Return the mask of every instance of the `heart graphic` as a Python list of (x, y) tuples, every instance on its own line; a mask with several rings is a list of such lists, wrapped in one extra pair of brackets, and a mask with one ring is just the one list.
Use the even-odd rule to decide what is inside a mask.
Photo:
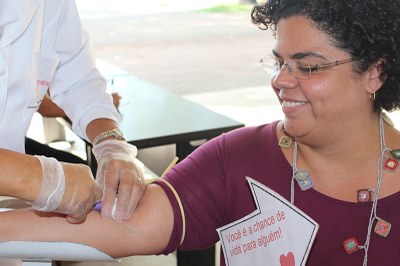
[(281, 256), (280, 254), (280, 265), (283, 266), (295, 266), (295, 258), (292, 252), (290, 252), (286, 255), (282, 254)]

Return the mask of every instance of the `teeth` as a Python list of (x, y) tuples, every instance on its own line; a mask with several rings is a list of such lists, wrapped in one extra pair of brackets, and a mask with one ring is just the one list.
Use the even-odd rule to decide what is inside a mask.
[(283, 101), (282, 104), (283, 107), (294, 107), (299, 106), (303, 104), (305, 104), (305, 102), (291, 102)]

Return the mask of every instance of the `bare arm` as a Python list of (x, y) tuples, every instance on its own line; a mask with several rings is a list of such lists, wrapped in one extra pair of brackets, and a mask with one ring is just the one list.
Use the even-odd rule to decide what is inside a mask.
[(44, 117), (66, 117), (66, 115), (64, 111), (50, 99), (48, 95), (45, 95), (39, 107), (38, 112)]
[[(101, 119), (96, 119), (89, 123), (86, 129), (86, 132), (89, 139), (92, 144), (94, 140), (97, 135), (108, 130), (110, 130), (115, 128), (119, 128), (119, 127), (118, 123), (112, 120), (108, 119), (100, 118)], [(114, 137), (110, 137), (111, 140)]]
[(147, 186), (145, 193), (133, 215), (129, 220), (122, 222), (116, 222), (112, 219), (103, 219), (99, 213), (94, 211), (89, 214), (85, 222), (81, 224), (70, 224), (66, 222), (64, 218), (56, 216), (45, 216), (46, 214), (40, 214), (28, 211), (13, 211), (0, 213), (0, 241), (21, 240), (44, 241), (62, 241), (79, 243), (94, 247), (107, 254), (113, 257), (121, 257), (140, 254), (155, 254), (161, 252), (168, 243), (172, 231), (173, 221), (173, 211), (170, 202), (162, 189), (158, 186), (153, 184)]
[[(33, 156), (3, 149), (0, 149), (0, 196), (9, 196), (21, 199), (32, 203), (37, 209), (46, 210), (50, 210), (62, 213), (68, 213), (68, 222), (80, 222), (85, 219), (87, 213), (91, 208), (102, 196), (102, 190), (96, 184), (89, 167), (82, 164), (60, 163), (55, 160), (44, 157), (39, 160)], [(50, 208), (46, 203), (49, 198), (56, 203)], [(46, 164), (43, 169), (41, 161), (45, 162), (49, 160), (58, 164)], [(57, 186), (57, 182), (62, 182), (63, 186)], [(55, 194), (57, 198), (50, 198)]]
[(42, 182), (42, 170), (39, 161), (32, 156), (19, 153), (7, 150), (0, 149), (0, 190), (0, 195), (16, 197), (29, 201), (34, 201), (38, 196), (41, 190)]
[[(38, 112), (44, 117), (67, 117), (67, 116), (63, 109), (62, 109), (51, 100), (47, 94), (46, 94), (43, 99), (39, 107)], [(111, 95), (112, 97), (114, 106), (118, 109), (120, 102), (121, 96), (117, 93), (112, 93)]]

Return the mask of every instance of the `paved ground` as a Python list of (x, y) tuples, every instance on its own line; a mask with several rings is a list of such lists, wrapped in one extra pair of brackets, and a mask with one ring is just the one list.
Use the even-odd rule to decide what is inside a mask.
[[(110, 7), (109, 13), (100, 3), (97, 8), (88, 8), (86, 0), (79, 0), (78, 4), (84, 26), (90, 33), (97, 57), (109, 63), (124, 69), (137, 76), (179, 94), (187, 94), (234, 89), (246, 87), (264, 86), (267, 82), (267, 77), (258, 64), (260, 57), (270, 52), (273, 40), (270, 32), (260, 31), (250, 20), (250, 12), (226, 13), (209, 13), (190, 10), (211, 5), (210, 1), (203, 2), (203, 6), (193, 6), (197, 1), (190, 0), (182, 1), (168, 1), (171, 5), (156, 3), (146, 9), (148, 13), (143, 14), (142, 10), (133, 3), (122, 0), (114, 0), (126, 3), (117, 7)], [(192, 8), (188, 3), (186, 7), (176, 4), (185, 2), (192, 3)], [(185, 7), (188, 11), (175, 11)], [(215, 5), (222, 1), (213, 1)], [(126, 8), (121, 9), (125, 4)]]

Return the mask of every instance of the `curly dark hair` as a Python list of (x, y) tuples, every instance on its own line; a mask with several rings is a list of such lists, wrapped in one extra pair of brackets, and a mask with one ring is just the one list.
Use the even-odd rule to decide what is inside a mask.
[(275, 30), (279, 20), (294, 16), (302, 16), (311, 20), (318, 29), (330, 36), (333, 46), (348, 52), (355, 61), (354, 68), (356, 73), (361, 74), (380, 59), (383, 59), (381, 79), (385, 81), (377, 93), (374, 103), (374, 111), (379, 112), (383, 110), (392, 111), (400, 108), (400, 0), (353, 0), (349, 1), (341, 0), (266, 0), (265, 3), (254, 6), (251, 15), (252, 21), (261, 28)]

